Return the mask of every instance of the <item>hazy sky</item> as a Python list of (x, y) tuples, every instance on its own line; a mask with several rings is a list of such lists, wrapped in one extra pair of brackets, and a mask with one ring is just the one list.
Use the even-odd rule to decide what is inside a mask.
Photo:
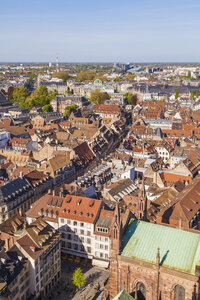
[(15, 61), (55, 62), (57, 53), (60, 61), (67, 62), (97, 61), (102, 62), (117, 62), (174, 61), (200, 61), (200, 0), (92, 0), (0, 0), (0, 62)]

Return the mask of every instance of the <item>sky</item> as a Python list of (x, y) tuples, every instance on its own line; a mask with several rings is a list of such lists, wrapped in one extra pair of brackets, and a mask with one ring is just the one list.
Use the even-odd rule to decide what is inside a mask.
[(184, 62), (200, 62), (200, 0), (194, 0), (92, 0), (5, 0), (0, 0), (0, 62), (55, 62), (57, 54), (60, 62)]

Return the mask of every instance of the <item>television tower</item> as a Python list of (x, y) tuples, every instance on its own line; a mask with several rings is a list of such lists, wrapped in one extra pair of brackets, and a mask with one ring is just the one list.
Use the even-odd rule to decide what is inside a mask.
[(56, 61), (56, 71), (58, 72), (59, 71), (58, 60), (58, 56), (57, 54)]

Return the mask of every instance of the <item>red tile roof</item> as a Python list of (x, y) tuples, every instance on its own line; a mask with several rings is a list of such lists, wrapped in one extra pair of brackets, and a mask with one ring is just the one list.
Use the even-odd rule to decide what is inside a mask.
[(94, 223), (96, 220), (100, 212), (101, 204), (102, 206), (102, 202), (101, 200), (93, 199), (85, 197), (74, 196), (72, 195), (67, 195), (65, 199), (62, 204), (61, 208), (59, 212), (59, 218), (73, 219), (74, 220), (90, 223)]

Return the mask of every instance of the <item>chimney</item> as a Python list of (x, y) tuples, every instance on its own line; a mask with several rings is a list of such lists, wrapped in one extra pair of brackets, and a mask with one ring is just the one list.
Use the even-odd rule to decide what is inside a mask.
[(59, 196), (62, 197), (63, 197), (64, 193), (63, 188), (61, 188), (60, 191)]
[(9, 239), (7, 237), (5, 240), (5, 248), (7, 252), (9, 249)]
[(52, 195), (55, 196), (55, 190), (53, 190)]
[(50, 196), (51, 192), (51, 189), (48, 189), (48, 193)]
[(19, 215), (22, 216), (22, 208), (20, 206), (19, 211)]
[(19, 176), (22, 180), (24, 176), (22, 171), (20, 171), (20, 174)]

